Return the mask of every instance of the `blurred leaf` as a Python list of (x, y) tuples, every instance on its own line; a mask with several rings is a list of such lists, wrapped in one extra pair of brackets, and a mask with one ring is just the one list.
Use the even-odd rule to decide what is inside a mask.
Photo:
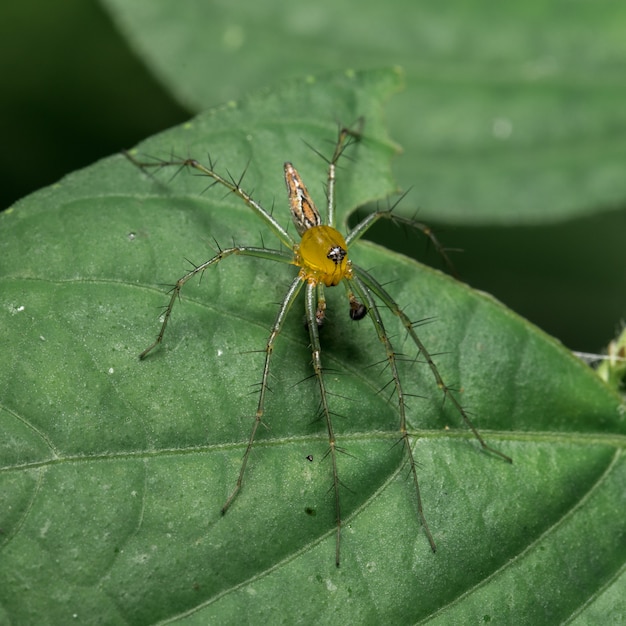
[[(189, 173), (160, 170), (149, 178), (119, 155), (91, 166), (28, 198), (0, 216), (0, 352), (0, 418), (4, 435), (0, 444), (0, 621), (15, 623), (236, 623), (280, 619), (286, 623), (413, 623), (428, 618), (444, 622), (545, 623), (624, 614), (625, 521), (622, 513), (626, 481), (624, 408), (618, 396), (556, 342), (485, 295), (402, 256), (362, 241), (351, 248), (351, 257), (382, 280), (413, 319), (435, 317), (419, 331), (447, 381), (456, 386), (487, 441), (514, 458), (512, 466), (480, 452), (476, 442), (441, 398), (426, 368), (416, 362), (402, 363), (406, 391), (413, 394), (409, 414), (426, 513), (439, 550), (433, 555), (416, 518), (415, 497), (397, 441), (398, 414), (380, 390), (389, 375), (377, 364), (384, 356), (370, 324), (350, 322), (342, 290), (328, 290), (330, 313), (322, 338), (338, 440), (349, 454), (340, 457), (344, 519), (341, 569), (334, 567), (334, 515), (324, 429), (315, 418), (319, 401), (310, 375), (310, 352), (300, 313), (294, 311), (277, 343), (266, 423), (251, 457), (243, 491), (225, 518), (218, 513), (236, 478), (255, 407), (254, 384), (258, 382), (267, 332), (295, 268), (245, 258), (229, 259), (185, 289), (161, 348), (142, 363), (136, 357), (158, 332), (157, 308), (165, 303), (165, 286), (186, 271), (185, 257), (198, 262), (210, 257), (212, 242), (275, 245), (257, 218), (237, 199)], [(322, 205), (325, 163), (306, 144), (330, 153), (337, 122), (366, 118), (364, 136), (340, 165), (337, 185), (342, 222), (356, 206), (385, 196), (394, 188), (389, 169), (393, 148), (381, 120), (381, 103), (398, 85), (396, 73), (368, 72), (295, 82), (208, 112), (137, 147), (140, 155), (168, 158), (171, 153), (203, 159), (209, 150), (221, 170), (238, 177), (246, 167), (245, 186), (286, 225), (288, 220), (281, 165), (292, 159)], [(385, 317), (398, 350), (414, 356), (393, 319)]]
[(390, 118), (392, 136), (400, 138), (406, 156), (395, 165), (402, 187), (414, 187), (414, 197), (427, 220), (471, 224), (544, 223), (558, 221), (624, 206), (626, 187), (623, 164), (626, 159), (626, 86), (623, 69), (626, 56), (626, 5), (619, 2), (572, 3), (566, 0), (505, 3), (486, 0), (446, 2), (336, 2), (329, 0), (314, 2), (245, 1), (222, 3), (187, 0), (184, 4), (159, 0), (102, 0), (132, 46), (167, 87), (184, 104), (197, 111), (241, 95), (252, 88), (275, 83), (278, 78), (347, 67), (362, 68), (401, 65), (407, 73), (407, 91), (393, 101)]

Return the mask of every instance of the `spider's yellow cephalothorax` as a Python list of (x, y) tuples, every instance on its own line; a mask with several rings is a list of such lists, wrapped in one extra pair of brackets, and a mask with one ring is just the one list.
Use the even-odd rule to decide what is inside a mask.
[(347, 257), (347, 245), (343, 236), (335, 229), (329, 226), (320, 225), (310, 228), (304, 232), (297, 250), (295, 263), (301, 268), (301, 272), (307, 281), (323, 282), (327, 287), (335, 286), (345, 278), (351, 276), (351, 265)]
[(509, 457), (487, 445), (472, 423), (466, 411), (443, 379), (428, 350), (416, 332), (416, 325), (399, 306), (384, 286), (367, 271), (348, 260), (348, 251), (377, 220), (385, 218), (419, 229), (430, 238), (446, 260), (445, 253), (428, 227), (413, 220), (392, 214), (392, 209), (377, 211), (365, 217), (345, 237), (334, 227), (335, 171), (337, 162), (346, 148), (360, 137), (360, 132), (344, 128), (340, 130), (334, 153), (329, 161), (327, 184), (327, 210), (324, 223), (300, 176), (291, 163), (285, 163), (284, 170), (293, 222), (301, 238), (299, 242), (265, 209), (240, 187), (241, 180), (223, 177), (215, 171), (213, 161), (206, 167), (194, 159), (138, 165), (175, 165), (189, 167), (221, 184), (239, 197), (266, 225), (282, 244), (281, 249), (238, 245), (219, 250), (212, 258), (192, 268), (173, 285), (170, 301), (166, 307), (160, 331), (155, 341), (139, 355), (144, 359), (162, 340), (175, 303), (183, 287), (188, 281), (229, 256), (234, 255), (295, 265), (300, 269), (288, 289), (280, 306), (265, 346), (265, 355), (254, 422), (244, 453), (235, 487), (222, 507), (222, 515), (227, 511), (240, 491), (258, 428), (263, 422), (266, 395), (269, 390), (270, 368), (275, 344), (289, 312), (299, 293), (304, 289), (306, 322), (309, 333), (313, 369), (320, 396), (319, 413), (325, 422), (328, 439), (327, 457), (330, 461), (335, 509), (335, 562), (339, 566), (342, 520), (338, 456), (341, 451), (336, 442), (331, 405), (332, 394), (327, 387), (326, 371), (322, 365), (322, 350), (320, 336), (326, 309), (324, 288), (344, 283), (349, 306), (350, 318), (355, 322), (369, 316), (385, 356), (383, 361), (391, 379), (381, 389), (390, 385), (396, 398), (399, 417), (399, 437), (405, 447), (408, 466), (413, 479), (417, 501), (417, 512), (431, 547), (435, 552), (435, 543), (424, 516), (418, 483), (417, 471), (408, 428), (406, 397), (398, 364), (404, 359), (395, 351), (381, 314), (382, 307), (398, 319), (418, 354), (413, 362), (424, 362), (431, 370), (435, 383), (485, 449), (509, 461)]

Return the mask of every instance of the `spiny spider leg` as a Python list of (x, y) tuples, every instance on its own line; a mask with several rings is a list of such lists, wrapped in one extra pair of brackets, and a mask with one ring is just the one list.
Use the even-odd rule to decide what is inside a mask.
[(395, 224), (399, 224), (420, 230), (430, 240), (438, 254), (439, 254), (450, 271), (454, 276), (458, 278), (457, 272), (452, 262), (447, 253), (447, 249), (441, 244), (433, 231), (427, 224), (395, 214), (394, 210), (398, 203), (407, 194), (403, 194), (394, 205), (387, 209), (383, 210), (378, 210), (369, 214), (352, 229), (346, 237), (346, 242), (349, 247), (363, 236), (375, 223), (381, 219), (387, 219)]
[(318, 327), (322, 327), (324, 323), (326, 316), (326, 299), (324, 293), (324, 287), (322, 283), (317, 283), (317, 303), (316, 314), (315, 314)]
[(205, 166), (195, 159), (184, 159), (161, 162), (143, 162), (136, 160), (130, 153), (124, 152), (125, 156), (139, 168), (144, 169), (155, 167), (162, 168), (166, 166), (176, 165), (191, 168), (197, 170), (201, 175), (209, 177), (218, 183), (224, 186), (244, 201), (270, 228), (282, 243), (286, 245), (289, 249), (293, 249), (296, 242), (293, 238), (281, 225), (278, 221), (246, 192), (242, 189), (240, 185), (243, 174), (239, 180), (229, 179), (217, 173), (214, 169), (214, 162), (209, 158), (209, 167)]
[[(264, 412), (265, 397), (268, 389), (268, 383), (270, 371), (270, 364), (275, 342), (280, 333), (285, 319), (303, 284), (302, 276), (298, 275), (289, 288), (282, 302), (265, 347), (265, 358), (255, 419), (243, 457), (237, 481), (234, 489), (221, 509), (221, 513), (225, 514), (240, 490), (242, 485), (245, 472), (258, 427), (261, 424)], [(309, 289), (307, 284), (307, 294)]]
[(376, 295), (391, 312), (400, 319), (407, 332), (421, 355), (428, 365), (430, 369), (438, 387), (442, 392), (444, 399), (449, 399), (457, 412), (463, 419), (467, 427), (471, 430), (483, 449), (500, 457), (511, 464), (513, 459), (487, 444), (470, 419), (466, 411), (455, 396), (450, 387), (446, 385), (430, 353), (415, 331), (414, 325), (383, 286), (365, 270), (353, 266), (354, 273), (369, 291)]
[(229, 248), (222, 250), (209, 260), (195, 267), (185, 275), (178, 279), (171, 290), (171, 296), (165, 311), (164, 317), (160, 331), (155, 341), (139, 355), (139, 359), (144, 359), (151, 351), (161, 343), (175, 303), (178, 298), (183, 287), (189, 280), (198, 274), (203, 272), (211, 266), (216, 264), (223, 259), (234, 254), (238, 255), (269, 259), (289, 264), (293, 262), (293, 256), (288, 252), (263, 248), (249, 247), (240, 247)]
[(336, 165), (339, 159), (352, 141), (359, 138), (363, 121), (361, 118), (358, 123), (358, 130), (353, 130), (346, 127), (342, 127), (339, 132), (334, 152), (328, 164), (327, 191), (327, 225), (335, 227), (335, 187)]
[[(353, 278), (346, 281), (356, 292), (358, 298), (365, 306), (379, 338), (385, 349), (387, 361), (391, 372), (394, 387), (398, 402), (398, 408), (400, 416), (400, 437), (406, 451), (410, 469), (416, 492), (418, 516), (433, 552), (437, 551), (436, 546), (424, 514), (416, 468), (416, 464), (409, 439), (406, 422), (406, 402), (397, 366), (397, 356), (389, 338), (375, 301), (367, 285), (361, 279), (358, 273), (354, 270)], [(348, 296), (352, 306), (354, 295), (348, 291)]]
[(325, 383), (321, 359), (321, 349), (317, 311), (318, 305), (316, 294), (316, 284), (307, 281), (305, 308), (311, 346), (313, 367), (320, 391), (320, 403), (328, 434), (329, 448), (328, 455), (331, 460), (333, 489), (335, 505), (336, 527), (336, 566), (339, 567), (340, 563), (341, 508), (339, 490), (340, 484), (337, 465), (337, 448), (328, 400), (328, 394)]

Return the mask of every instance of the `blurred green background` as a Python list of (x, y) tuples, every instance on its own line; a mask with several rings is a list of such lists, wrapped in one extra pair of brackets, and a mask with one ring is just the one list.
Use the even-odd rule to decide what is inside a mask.
[[(419, 209), (447, 246), (465, 251), (453, 257), (463, 280), (490, 293), (575, 350), (598, 351), (616, 334), (626, 313), (626, 201), (620, 190), (621, 157), (626, 149), (626, 126), (622, 95), (626, 86), (619, 42), (626, 41), (626, 18), (620, 3), (531, 2), (512, 11), (484, 0), (439, 9), (427, 2), (410, 5), (425, 9), (406, 39), (416, 52), (409, 57), (401, 45), (404, 13), (371, 5), (350, 19), (350, 2), (337, 7), (337, 18), (329, 21), (322, 4), (298, 3), (252, 5), (248, 3), (184, 3), (108, 2), (109, 14), (97, 3), (73, 0), (61, 3), (27, 0), (4, 2), (0, 7), (0, 39), (3, 86), (0, 121), (3, 140), (1, 208), (76, 169), (189, 118), (198, 108), (212, 106), (285, 78), (349, 66), (363, 68), (396, 63), (407, 66), (407, 90), (389, 103), (390, 132), (406, 153), (397, 159), (400, 186), (415, 186), (404, 203)], [(373, 230), (370, 238), (437, 266), (435, 255), (401, 235), (387, 224)], [(513, 128), (513, 149), (501, 151), (511, 127), (490, 109), (492, 92), (521, 120)], [(541, 87), (528, 107), (523, 94), (529, 71)], [(176, 33), (176, 17), (199, 24), (195, 37)], [(565, 59), (571, 64), (556, 79), (542, 83), (542, 75)], [(317, 22), (327, 41), (307, 40), (307, 25)], [(493, 123), (492, 147), (477, 133), (481, 123)], [(161, 78), (160, 84), (129, 47), (129, 40)], [(454, 60), (440, 42), (456, 36)], [(463, 213), (456, 204), (466, 193), (471, 212)], [(398, 39), (384, 32), (387, 18)], [(208, 8), (214, 20), (199, 19)], [(405, 122), (407, 109), (415, 115), (410, 124)], [(206, 44), (226, 51), (221, 57)], [(113, 25), (111, 14), (127, 36)], [(538, 220), (544, 210), (551, 218)]]
[(76, 0), (49, 2), (39, 0), (9, 1), (0, 4), (0, 56), (3, 96), (0, 102), (0, 122), (4, 148), (0, 154), (3, 177), (0, 206), (4, 209), (23, 196), (44, 186), (52, 184), (67, 173), (130, 146), (149, 135), (188, 119), (190, 114), (172, 100), (150, 75), (132, 52), (97, 2)]

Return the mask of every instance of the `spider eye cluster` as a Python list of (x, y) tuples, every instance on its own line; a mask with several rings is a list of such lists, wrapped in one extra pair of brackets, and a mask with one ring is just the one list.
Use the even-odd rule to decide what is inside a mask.
[(341, 280), (350, 275), (351, 270), (347, 255), (347, 245), (343, 236), (339, 231), (332, 227), (324, 225), (320, 225), (307, 229), (303, 234), (297, 251), (296, 264), (300, 266), (307, 280), (324, 283), (328, 287), (337, 285)]
[(340, 246), (332, 246), (327, 255), (327, 258), (333, 261), (336, 265), (340, 265), (343, 260), (347, 254), (346, 250)]

